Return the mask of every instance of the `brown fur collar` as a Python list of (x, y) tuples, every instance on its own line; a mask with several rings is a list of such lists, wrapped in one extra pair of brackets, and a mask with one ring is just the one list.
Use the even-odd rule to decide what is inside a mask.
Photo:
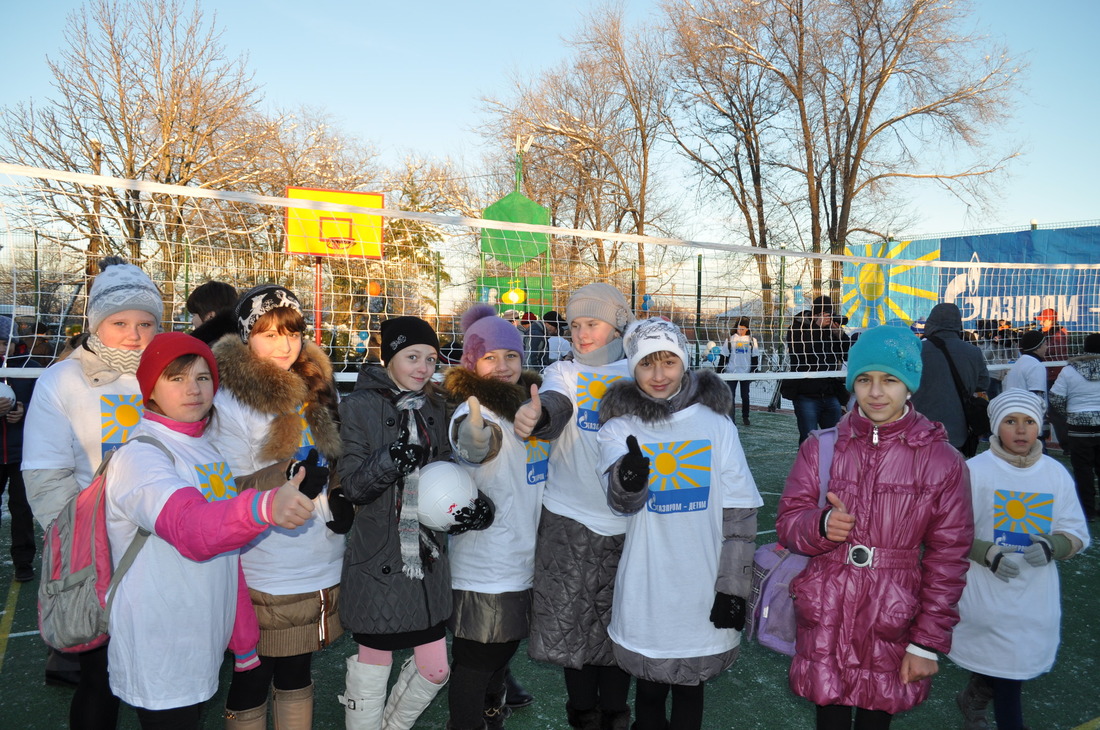
[(600, 422), (603, 423), (617, 416), (634, 415), (646, 423), (658, 423), (669, 420), (672, 414), (698, 403), (723, 416), (728, 415), (732, 406), (732, 396), (727, 384), (711, 370), (686, 371), (680, 392), (668, 400), (657, 400), (645, 394), (633, 380), (622, 379), (613, 384), (601, 400), (599, 411)]
[(465, 368), (458, 366), (447, 370), (443, 385), (456, 404), (464, 401), (471, 396), (476, 396), (483, 407), (487, 408), (497, 415), (512, 421), (518, 408), (529, 398), (531, 385), (542, 385), (542, 375), (532, 371), (522, 371), (518, 385), (509, 384), (490, 378), (484, 378)]
[[(335, 412), (318, 404), (304, 381), (297, 374), (257, 358), (236, 334), (229, 334), (218, 340), (212, 348), (218, 363), (221, 388), (225, 388), (244, 404), (255, 410), (272, 416), (267, 438), (261, 448), (260, 457), (266, 460), (281, 460), (291, 457), (298, 447), (301, 436), (301, 427), (297, 412), (302, 403), (306, 403), (305, 416), (319, 451), (330, 460), (337, 458), (343, 451)], [(320, 368), (326, 380), (331, 382), (333, 377), (332, 366), (326, 355), (314, 343), (306, 341), (303, 345), (307, 359)]]

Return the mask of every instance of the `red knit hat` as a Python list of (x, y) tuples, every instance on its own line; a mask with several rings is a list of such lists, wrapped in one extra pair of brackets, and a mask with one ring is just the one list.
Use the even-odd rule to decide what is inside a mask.
[(193, 354), (201, 356), (209, 365), (215, 393), (217, 391), (219, 380), (217, 364), (211, 349), (202, 341), (190, 335), (179, 332), (169, 332), (156, 335), (143, 352), (136, 374), (144, 401), (148, 401), (156, 383), (167, 366), (176, 359), (184, 355)]

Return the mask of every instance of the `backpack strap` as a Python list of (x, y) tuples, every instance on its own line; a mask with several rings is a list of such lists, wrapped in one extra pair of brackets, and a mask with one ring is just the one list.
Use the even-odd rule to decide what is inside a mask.
[[(109, 620), (111, 609), (117, 586), (134, 561), (147, 540), (151, 532), (143, 528), (139, 528), (120, 561), (117, 568), (113, 573), (108, 588), (108, 595), (104, 612), (104, 632), (109, 634)], [(138, 441), (155, 446), (165, 454), (174, 465), (175, 457), (163, 443), (153, 437), (145, 435), (138, 435), (131, 439), (127, 443)], [(115, 452), (110, 452), (100, 465), (101, 471)]]
[(835, 426), (831, 428), (818, 430), (813, 432), (818, 437), (819, 455), (819, 485), (820, 489), (819, 500), (819, 507), (825, 506), (835, 446), (838, 438), (838, 430)]

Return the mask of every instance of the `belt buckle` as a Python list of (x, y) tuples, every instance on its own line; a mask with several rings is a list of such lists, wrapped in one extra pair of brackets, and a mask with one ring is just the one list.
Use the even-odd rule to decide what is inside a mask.
[(873, 564), (875, 548), (866, 546), (860, 544), (856, 544), (849, 547), (846, 563), (850, 564), (857, 567), (871, 567)]

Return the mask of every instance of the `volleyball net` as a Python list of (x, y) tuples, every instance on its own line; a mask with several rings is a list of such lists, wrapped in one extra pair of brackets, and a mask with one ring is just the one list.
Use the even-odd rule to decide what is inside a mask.
[(760, 372), (750, 377), (765, 381), (788, 377), (783, 335), (817, 295), (826, 294), (851, 333), (883, 323), (917, 326), (937, 302), (954, 302), (961, 308), (965, 327), (979, 339), (995, 340), (1011, 355), (1013, 334), (1033, 325), (1045, 309), (1055, 311), (1073, 346), (1089, 332), (1100, 331), (1100, 226), (1096, 223), (849, 243), (841, 255), (814, 254), (792, 240), (769, 250), (726, 242), (697, 241), (511, 222), (524, 219), (522, 203), (496, 219), (418, 212), (397, 193), (324, 191), (289, 187), (281, 196), (170, 185), (0, 164), (0, 314), (14, 318), (24, 339), (39, 352), (53, 349), (83, 326), (86, 295), (100, 258), (119, 255), (142, 267), (160, 288), (165, 302), (165, 328), (188, 330), (192, 321), (184, 305), (193, 288), (211, 279), (230, 283), (242, 292), (257, 283), (276, 282), (294, 291), (302, 301), (311, 333), (328, 351), (338, 371), (353, 372), (363, 360), (378, 360), (378, 325), (388, 317), (416, 314), (437, 327), (445, 356), (460, 351), (460, 314), (478, 301), (540, 319), (552, 310), (564, 315), (570, 292), (590, 282), (605, 281), (623, 291), (637, 317), (664, 316), (678, 324), (689, 338), (692, 367), (722, 367), (726, 340), (743, 317), (760, 344)]

